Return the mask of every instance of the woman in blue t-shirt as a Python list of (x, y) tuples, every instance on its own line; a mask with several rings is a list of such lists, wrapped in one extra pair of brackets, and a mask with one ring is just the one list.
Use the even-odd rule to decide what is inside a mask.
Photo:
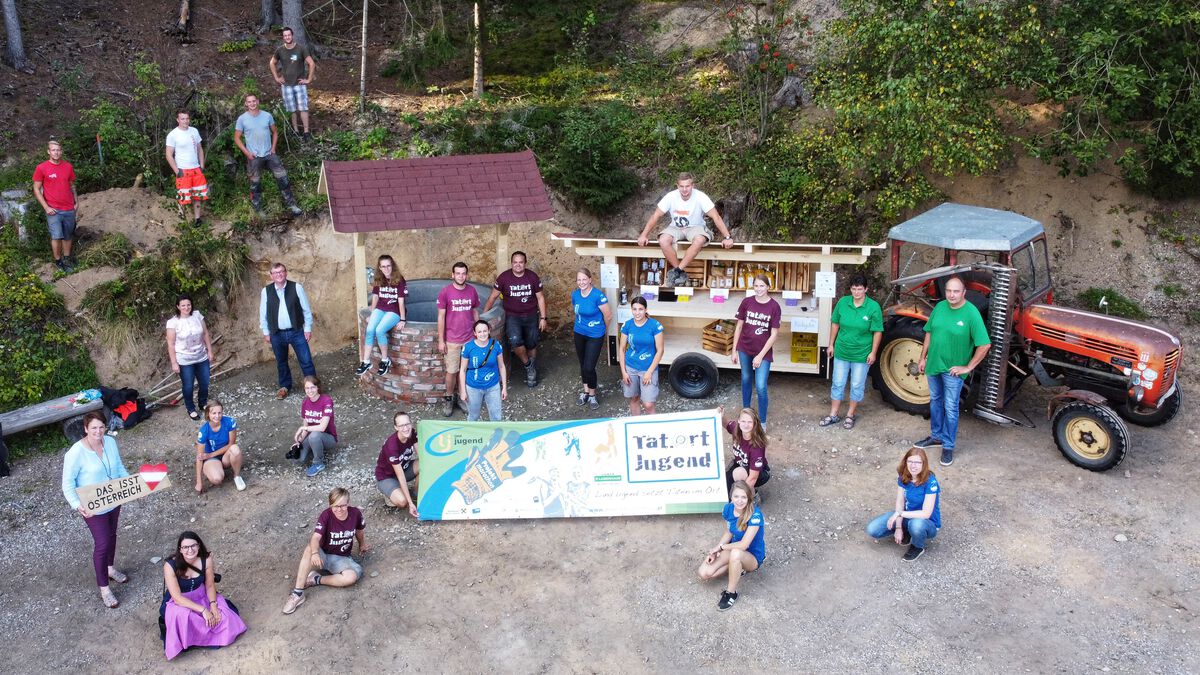
[(765, 558), (765, 545), (764, 536), (765, 520), (759, 508), (753, 504), (753, 489), (744, 480), (733, 483), (729, 504), (724, 507), (722, 514), (728, 525), (727, 529), (717, 546), (710, 550), (698, 570), (699, 578), (704, 581), (727, 575), (727, 588), (721, 594), (718, 605), (720, 612), (730, 609), (738, 599), (737, 586), (743, 573), (758, 570)]
[(574, 330), (574, 345), (580, 364), (580, 371), (583, 387), (577, 402), (579, 406), (587, 405), (592, 411), (598, 409), (596, 364), (602, 351), (607, 330), (607, 325), (611, 318), (611, 312), (606, 294), (592, 285), (592, 273), (584, 267), (577, 272), (577, 288), (572, 294), (572, 302), (575, 315)]
[(502, 401), (507, 400), (507, 381), (506, 368), (502, 357), (503, 347), (495, 340), (490, 337), (490, 327), (487, 321), (480, 319), (475, 322), (473, 329), (475, 338), (463, 346), (459, 372), (459, 389), (461, 398), (467, 405), (468, 410), (467, 421), (478, 421), (482, 406), (486, 400), (490, 421), (500, 421), (502, 417)]
[(662, 324), (647, 314), (647, 301), (639, 295), (631, 301), (632, 319), (624, 323), (619, 333), (618, 360), (622, 375), (623, 394), (630, 401), (630, 415), (655, 414), (655, 403), (659, 393), (659, 379), (658, 366), (663, 355), (664, 337)]
[(223, 415), (223, 407), (220, 401), (215, 400), (208, 403), (204, 408), (206, 421), (200, 426), (196, 441), (195, 491), (199, 494), (203, 491), (202, 478), (207, 478), (211, 485), (215, 486), (223, 483), (226, 467), (233, 470), (235, 487), (240, 491), (245, 490), (246, 485), (240, 474), (244, 459), (241, 449), (237, 442), (238, 429), (235, 419)]
[(940, 508), (940, 488), (935, 475), (930, 470), (925, 450), (914, 446), (907, 451), (897, 467), (898, 476), (894, 510), (880, 515), (867, 525), (866, 532), (878, 540), (892, 533), (897, 544), (910, 545), (902, 560), (909, 562), (914, 561), (923, 554), (928, 540), (936, 536), (941, 527)]

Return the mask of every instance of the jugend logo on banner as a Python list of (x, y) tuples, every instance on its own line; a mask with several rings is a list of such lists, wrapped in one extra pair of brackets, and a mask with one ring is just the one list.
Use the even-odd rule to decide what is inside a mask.
[(675, 420), (662, 422), (630, 423), (626, 425), (626, 439), (628, 478), (629, 483), (650, 482), (669, 482), (708, 479), (720, 473), (719, 461), (714, 458), (717, 436), (712, 420)]

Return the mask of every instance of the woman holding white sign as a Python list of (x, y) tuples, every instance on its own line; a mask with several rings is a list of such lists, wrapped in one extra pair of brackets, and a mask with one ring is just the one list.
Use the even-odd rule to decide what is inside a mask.
[(130, 476), (123, 465), (115, 439), (106, 435), (106, 423), (101, 413), (93, 411), (84, 415), (83, 423), (85, 436), (65, 453), (62, 477), (62, 491), (69, 505), (84, 518), (94, 540), (93, 563), (96, 581), (103, 602), (107, 608), (116, 608), (120, 604), (109, 586), (109, 580), (126, 584), (128, 577), (113, 566), (115, 554), (120, 506), (111, 509), (91, 511), (81, 502), (75, 489)]
[(656, 401), (659, 393), (659, 378), (658, 367), (664, 351), (664, 336), (662, 324), (648, 315), (647, 302), (644, 297), (638, 296), (630, 301), (632, 318), (623, 324), (619, 333), (618, 360), (622, 375), (623, 394), (629, 401), (631, 415), (654, 414)]
[(737, 587), (743, 573), (758, 570), (765, 559), (765, 545), (764, 536), (765, 520), (759, 508), (753, 504), (753, 489), (746, 482), (738, 480), (733, 484), (730, 501), (724, 508), (722, 514), (729, 527), (716, 547), (710, 550), (698, 570), (699, 578), (704, 581), (727, 575), (727, 588), (721, 594), (717, 610), (724, 611), (732, 608), (738, 598)]
[(162, 604), (160, 608), (160, 634), (164, 641), (165, 653), (168, 661), (190, 647), (222, 647), (233, 643), (247, 628), (234, 605), (216, 591), (217, 574), (215, 558), (195, 532), (186, 531), (179, 535), (175, 552), (163, 561), (164, 587)]

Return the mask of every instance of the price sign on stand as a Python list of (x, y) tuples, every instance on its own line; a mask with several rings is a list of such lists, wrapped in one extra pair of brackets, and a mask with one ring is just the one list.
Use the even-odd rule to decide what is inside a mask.
[(834, 298), (836, 295), (836, 273), (832, 272), (817, 272), (815, 276), (815, 285), (813, 291), (814, 296), (820, 298)]

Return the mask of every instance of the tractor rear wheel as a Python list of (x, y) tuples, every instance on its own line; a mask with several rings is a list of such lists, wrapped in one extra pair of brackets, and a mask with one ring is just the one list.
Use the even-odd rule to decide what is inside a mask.
[(919, 369), (919, 362), (924, 340), (924, 325), (916, 320), (904, 318), (894, 321), (887, 327), (882, 340), (878, 359), (872, 372), (873, 382), (885, 401), (898, 410), (928, 417), (930, 395), (927, 379)]
[(1127, 421), (1140, 426), (1147, 427), (1159, 426), (1168, 422), (1175, 417), (1181, 408), (1181, 390), (1177, 385), (1174, 393), (1165, 400), (1159, 408), (1155, 409), (1141, 407), (1127, 400), (1121, 405), (1116, 407), (1117, 412)]
[(1054, 414), (1051, 422), (1056, 444), (1067, 460), (1080, 467), (1093, 471), (1106, 471), (1119, 465), (1126, 455), (1129, 445), (1129, 436), (1127, 427), (1114, 411), (1107, 407), (1078, 400), (1073, 400), (1061, 406)]

